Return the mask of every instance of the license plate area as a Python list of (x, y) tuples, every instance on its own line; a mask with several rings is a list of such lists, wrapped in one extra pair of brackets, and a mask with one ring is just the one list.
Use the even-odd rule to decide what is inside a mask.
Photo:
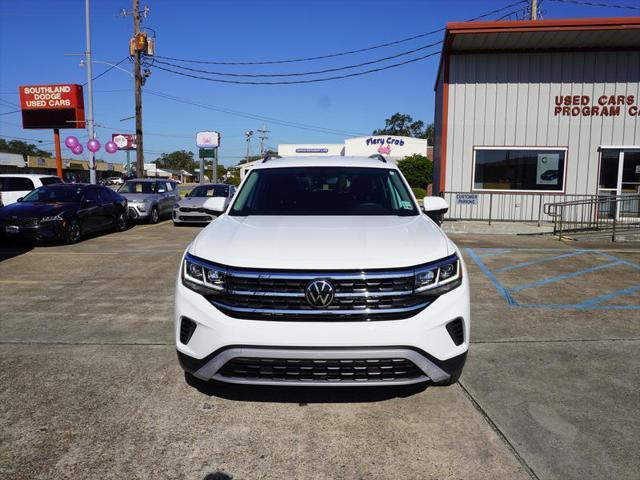
[(15, 225), (9, 225), (5, 226), (5, 232), (9, 234), (15, 234), (19, 233), (19, 227)]

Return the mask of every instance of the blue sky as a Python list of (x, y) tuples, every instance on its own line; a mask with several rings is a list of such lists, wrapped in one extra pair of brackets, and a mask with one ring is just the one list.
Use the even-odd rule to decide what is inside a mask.
[[(267, 126), (270, 137), (266, 145), (276, 147), (278, 143), (340, 143), (348, 136), (369, 134), (394, 112), (407, 113), (428, 123), (433, 119), (434, 103), (433, 86), (439, 55), (415, 63), (355, 78), (303, 85), (229, 85), (181, 77), (154, 68), (145, 88), (147, 92), (158, 92), (212, 107), (207, 109), (144, 93), (145, 161), (152, 161), (161, 153), (180, 149), (195, 150), (194, 132), (208, 129), (222, 131), (221, 162), (227, 165), (235, 165), (245, 152), (244, 131)], [(380, 44), (441, 28), (449, 21), (462, 21), (507, 5), (516, 0), (344, 0), (200, 1), (180, 0), (141, 0), (141, 5), (149, 4), (150, 14), (143, 24), (157, 31), (157, 55), (183, 58), (222, 61), (264, 61), (316, 56)], [(42, 140), (44, 149), (52, 149), (52, 132), (22, 129), (20, 114), (2, 114), (16, 109), (20, 84), (85, 83), (86, 71), (78, 66), (79, 58), (63, 55), (85, 51), (84, 0), (1, 0), (0, 5), (0, 136)], [(94, 107), (98, 138), (104, 143), (115, 130), (133, 132), (134, 120), (120, 120), (133, 115), (133, 82), (128, 74), (114, 69), (94, 82)], [(132, 19), (117, 16), (121, 9), (131, 9), (131, 0), (92, 0), (93, 59), (116, 63), (128, 55), (128, 41), (132, 32)], [(442, 32), (394, 46), (357, 54), (311, 62), (257, 66), (188, 65), (197, 68), (234, 73), (289, 73), (339, 67), (381, 58), (441, 40)], [(630, 16), (635, 11), (543, 1), (544, 18)], [(220, 110), (267, 117), (312, 128), (301, 128), (225, 113)], [(437, 46), (399, 59), (400, 60), (439, 50)], [(107, 157), (112, 161), (124, 161), (123, 152)], [(109, 66), (94, 64), (94, 77)], [(637, 0), (621, 0), (619, 4), (638, 5)], [(69, 130), (63, 136), (85, 132)], [(252, 149), (255, 154), (259, 147), (254, 139)], [(129, 60), (120, 65), (131, 70)], [(322, 128), (344, 133), (325, 133)], [(520, 6), (491, 17), (495, 18)]]

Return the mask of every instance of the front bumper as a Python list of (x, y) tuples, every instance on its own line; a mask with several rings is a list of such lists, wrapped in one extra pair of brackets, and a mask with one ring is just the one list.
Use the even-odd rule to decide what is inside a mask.
[(149, 216), (150, 208), (146, 208), (145, 210), (141, 210), (139, 206), (130, 204), (128, 206), (128, 215), (130, 219), (134, 220), (141, 219), (145, 219)]
[(22, 226), (14, 225), (10, 222), (4, 222), (0, 221), (0, 236), (8, 240), (15, 239), (46, 242), (47, 241), (56, 241), (61, 240), (64, 236), (64, 225), (62, 221), (45, 222), (36, 225)]
[[(215, 380), (233, 383), (295, 385), (369, 385), (417, 383), (426, 381), (445, 382), (452, 377), (464, 362), (469, 343), (469, 326), (470, 316), (468, 279), (464, 270), (463, 281), (458, 288), (439, 297), (425, 309), (412, 317), (400, 320), (356, 321), (286, 321), (248, 320), (231, 318), (220, 311), (201, 295), (183, 286), (180, 278), (176, 281), (175, 330), (176, 346), (182, 367), (202, 380)], [(367, 360), (376, 361), (391, 358), (409, 361), (421, 371), (412, 377), (405, 375), (394, 376), (378, 381), (368, 376), (365, 380), (319, 381), (299, 375), (299, 370), (293, 371), (294, 380), (253, 375), (236, 377), (223, 373), (223, 367), (232, 359), (254, 359), (287, 360), (290, 364), (302, 359), (312, 371), (317, 365), (313, 361), (333, 361)], [(457, 346), (446, 328), (447, 324), (459, 318), (463, 321), (464, 341)], [(180, 331), (183, 317), (195, 321), (195, 328), (184, 344), (180, 340)], [(323, 380), (328, 378), (323, 370), (318, 374)]]
[(172, 218), (174, 223), (200, 223), (204, 224), (209, 223), (217, 217), (204, 212), (185, 212), (178, 209), (173, 210)]

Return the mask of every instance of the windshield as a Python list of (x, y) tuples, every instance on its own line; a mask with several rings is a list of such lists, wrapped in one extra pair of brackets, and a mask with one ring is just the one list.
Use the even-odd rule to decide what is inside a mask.
[(57, 188), (39, 187), (34, 190), (25, 196), (22, 200), (23, 203), (47, 203), (70, 202), (78, 202), (81, 196), (82, 188)]
[(155, 182), (131, 181), (127, 181), (118, 191), (118, 193), (145, 193), (149, 194), (152, 193), (156, 193), (157, 187), (157, 183)]
[(188, 197), (228, 197), (229, 187), (224, 185), (216, 185), (206, 186), (202, 185), (197, 187), (192, 190)]
[(244, 185), (237, 195), (230, 214), (238, 216), (261, 215), (419, 215), (412, 197), (398, 171), (390, 169), (351, 167), (296, 167), (288, 168), (256, 169), (251, 172)]

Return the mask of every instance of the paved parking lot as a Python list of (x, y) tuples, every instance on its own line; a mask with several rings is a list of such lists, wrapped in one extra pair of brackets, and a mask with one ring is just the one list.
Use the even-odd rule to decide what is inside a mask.
[(73, 246), (23, 248), (0, 247), (0, 478), (170, 478), (174, 479), (255, 478), (332, 478), (539, 479), (638, 478), (640, 462), (640, 245), (563, 244), (545, 237), (467, 236), (456, 238), (467, 259), (472, 282), (473, 342), (461, 383), (447, 388), (375, 390), (310, 390), (250, 388), (224, 388), (201, 392), (187, 386), (174, 354), (171, 325), (172, 292), (180, 254), (199, 229), (162, 223), (154, 226), (141, 225), (121, 233), (92, 238)]

